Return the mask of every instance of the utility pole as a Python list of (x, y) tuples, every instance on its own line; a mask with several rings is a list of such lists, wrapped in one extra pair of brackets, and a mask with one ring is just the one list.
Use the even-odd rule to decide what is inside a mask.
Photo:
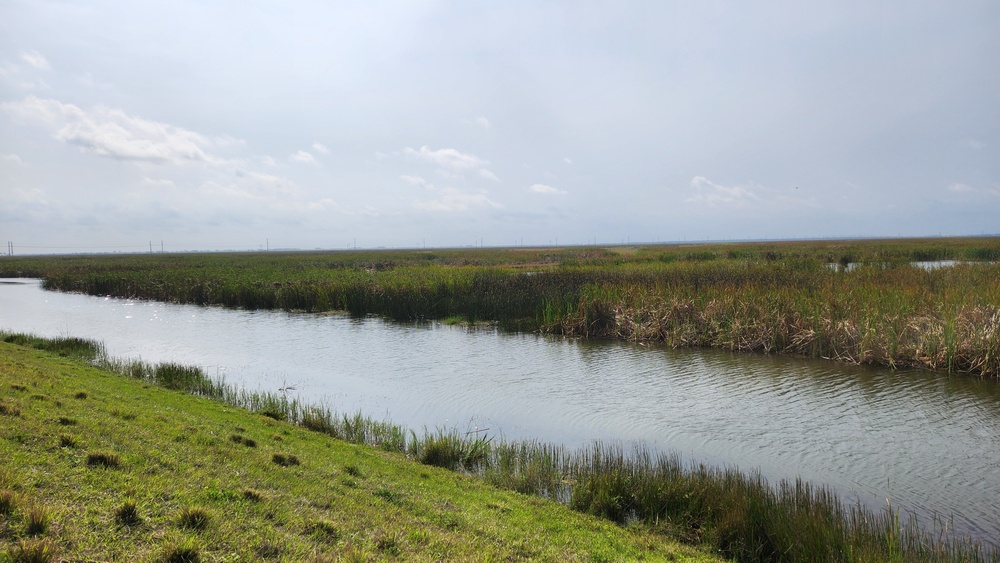
[(151, 240), (150, 239), (149, 244), (150, 254), (152, 254), (153, 253), (152, 244)]
[(164, 252), (164, 246), (162, 238), (161, 240), (161, 254), (165, 253)]

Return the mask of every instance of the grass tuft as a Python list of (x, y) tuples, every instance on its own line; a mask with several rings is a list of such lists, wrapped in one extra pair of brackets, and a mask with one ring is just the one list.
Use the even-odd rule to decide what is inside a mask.
[(163, 560), (166, 563), (198, 563), (201, 561), (200, 550), (197, 544), (190, 540), (185, 540), (180, 543), (171, 543), (167, 545), (164, 551)]
[(59, 417), (58, 422), (60, 425), (67, 426), (73, 426), (77, 424), (77, 420), (72, 418), (64, 417)]
[(402, 542), (400, 536), (396, 534), (380, 533), (377, 536), (375, 543), (378, 551), (384, 554), (392, 556), (399, 556), (401, 553), (401, 544)]
[(8, 560), (12, 563), (49, 563), (55, 559), (56, 555), (56, 549), (53, 543), (46, 539), (39, 540), (35, 539), (28, 539), (26, 540), (21, 540), (8, 551)]
[(10, 490), (0, 490), (0, 515), (6, 516), (12, 514), (16, 508), (17, 504), (17, 498), (14, 492)]
[(295, 466), (300, 465), (300, 462), (296, 456), (291, 454), (274, 453), (272, 456), (272, 462), (280, 466), (285, 467)]
[(127, 526), (134, 526), (141, 523), (141, 517), (139, 514), (137, 500), (128, 497), (123, 503), (115, 512), (115, 520), (120, 524)]
[(79, 391), (81, 392), (77, 392), (74, 396), (74, 398), (79, 399), (87, 399), (88, 397), (88, 393), (84, 391)]
[(36, 505), (29, 508), (25, 520), (25, 531), (28, 536), (36, 536), (44, 534), (48, 530), (50, 517), (47, 509), (40, 505)]
[(336, 543), (340, 539), (341, 535), (338, 529), (332, 522), (325, 520), (317, 520), (308, 523), (305, 528), (305, 533), (317, 541), (332, 543)]
[(65, 434), (61, 434), (59, 438), (59, 443), (60, 447), (77, 448), (78, 444), (75, 438), (71, 435)]
[(89, 454), (86, 461), (87, 466), (92, 467), (102, 467), (112, 469), (119, 468), (121, 464), (119, 456), (117, 454), (105, 452), (97, 452)]
[(0, 415), (6, 416), (19, 417), (21, 414), (21, 410), (16, 406), (8, 404), (4, 402), (0, 402)]
[(258, 444), (255, 440), (243, 436), (239, 434), (233, 434), (230, 436), (230, 440), (235, 443), (243, 445), (250, 448), (256, 448)]
[(178, 525), (183, 528), (193, 530), (201, 531), (208, 527), (212, 517), (208, 511), (200, 507), (185, 507), (182, 511), (178, 518)]
[(264, 497), (262, 493), (255, 489), (250, 488), (242, 489), (242, 495), (244, 499), (254, 502), (258, 502), (262, 501)]

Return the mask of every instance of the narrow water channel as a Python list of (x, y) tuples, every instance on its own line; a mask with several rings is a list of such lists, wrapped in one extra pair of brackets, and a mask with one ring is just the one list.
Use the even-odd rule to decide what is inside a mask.
[(489, 434), (579, 446), (596, 439), (646, 443), (656, 450), (675, 451), (688, 459), (759, 470), (770, 480), (799, 477), (835, 487), (841, 494), (880, 510), (887, 500), (929, 523), (936, 514), (958, 531), (1000, 545), (1000, 383), (917, 371), (894, 371), (785, 357), (733, 354), (712, 350), (676, 350), (618, 342), (562, 339), (437, 324), (408, 325), (340, 316), (241, 311), (46, 292), (33, 280), (0, 280), (0, 329), (50, 336), (79, 336), (104, 342), (111, 356), (196, 365), (236, 386), (274, 391), (291, 385), (300, 397), (344, 412), (383, 417), (411, 428), (489, 429)]

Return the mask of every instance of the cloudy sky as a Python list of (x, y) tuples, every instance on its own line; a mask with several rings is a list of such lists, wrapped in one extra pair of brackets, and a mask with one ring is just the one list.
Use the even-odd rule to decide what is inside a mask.
[(140, 250), (163, 243), (165, 250), (457, 246), (490, 246), (863, 236), (975, 235), (1000, 232), (1000, 4), (994, 0), (774, 2), (409, 1), (393, 2), (93, 2), (0, 0), (0, 241), (14, 241), (15, 253)]

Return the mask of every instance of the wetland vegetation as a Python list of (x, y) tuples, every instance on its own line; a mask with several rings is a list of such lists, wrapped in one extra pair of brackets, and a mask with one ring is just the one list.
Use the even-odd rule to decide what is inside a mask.
[[(1000, 237), (861, 241), (833, 241), (589, 247), (184, 254), (7, 257), (0, 260), (0, 277), (42, 277), (45, 289), (249, 309), (277, 309), (314, 312), (343, 311), (355, 316), (376, 315), (399, 320), (435, 319), (495, 322), (506, 328), (580, 336), (663, 342), (674, 347), (707, 346), (732, 350), (790, 354), (893, 367), (914, 367), (995, 379), (1000, 373)], [(925, 268), (919, 262), (956, 261), (947, 268)]]
[[(533, 442), (507, 443), (452, 431), (416, 432), (358, 415), (346, 416), (281, 395), (240, 391), (213, 380), (196, 368), (108, 359), (99, 345), (74, 338), (47, 339), (18, 334), (0, 336), (0, 453), (12, 462), (0, 474), (0, 538), (9, 561), (50, 560), (67, 551), (86, 557), (156, 560), (228, 556), (289, 560), (340, 558), (357, 561), (384, 558), (428, 559), (709, 560), (708, 552), (741, 561), (998, 561), (1000, 553), (949, 533), (945, 522), (938, 522), (930, 533), (889, 506), (881, 514), (843, 504), (830, 490), (800, 482), (770, 484), (756, 474), (682, 463), (675, 457), (599, 443), (577, 451)], [(624, 526), (617, 527), (564, 513), (559, 504)], [(677, 540), (698, 547), (702, 552), (676, 544)]]

